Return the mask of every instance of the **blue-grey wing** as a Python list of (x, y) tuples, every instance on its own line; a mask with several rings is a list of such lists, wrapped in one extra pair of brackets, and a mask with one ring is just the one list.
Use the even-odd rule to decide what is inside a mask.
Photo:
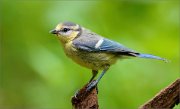
[(126, 47), (121, 44), (111, 40), (104, 38), (102, 44), (97, 48), (101, 51), (112, 52), (136, 52)]
[(83, 33), (82, 32), (81, 37), (75, 38), (77, 39), (73, 40), (73, 46), (77, 49), (88, 52), (100, 52), (113, 53), (119, 55), (132, 56), (136, 57), (145, 58), (155, 59), (167, 61), (166, 59), (156, 56), (148, 54), (142, 54), (128, 48), (119, 43), (116, 42), (102, 37), (94, 33), (89, 31), (85, 31), (85, 33)]
[(123, 55), (134, 56), (134, 52), (136, 55), (136, 52), (132, 50), (127, 48), (121, 44), (114, 41), (112, 41), (108, 39), (100, 37), (96, 38), (86, 39), (84, 38), (85, 39), (81, 38), (83, 39), (80, 38), (80, 40), (74, 40), (73, 43), (74, 46), (79, 49), (82, 50), (90, 52), (101, 52), (116, 53)]

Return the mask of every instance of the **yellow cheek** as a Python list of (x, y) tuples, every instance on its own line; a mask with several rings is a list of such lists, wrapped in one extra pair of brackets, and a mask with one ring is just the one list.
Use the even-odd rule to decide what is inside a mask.
[(58, 36), (61, 41), (61, 42), (66, 43), (72, 41), (76, 36), (77, 38), (78, 33), (79, 32), (75, 31), (73, 32), (68, 36), (64, 36), (58, 35)]
[(70, 35), (65, 37), (68, 42), (71, 41), (77, 36), (78, 32), (75, 32), (75, 31), (70, 34)]

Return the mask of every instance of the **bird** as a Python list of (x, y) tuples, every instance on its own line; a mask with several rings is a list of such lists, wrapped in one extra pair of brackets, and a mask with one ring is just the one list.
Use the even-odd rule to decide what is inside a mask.
[[(145, 58), (161, 60), (167, 62), (167, 60), (158, 56), (153, 55), (149, 54), (145, 54), (137, 52), (134, 50), (130, 49), (119, 43), (111, 40), (95, 33), (90, 30), (85, 28), (78, 24), (71, 22), (61, 22), (54, 29), (50, 31), (51, 34), (55, 34), (60, 41), (60, 42), (63, 47), (65, 54), (75, 62), (80, 65), (87, 68), (92, 70), (92, 76), (89, 81), (89, 85), (87, 87), (87, 91), (91, 90), (94, 87), (96, 87), (100, 80), (110, 67), (111, 65), (115, 64), (118, 59), (122, 59), (126, 57), (134, 57)], [(97, 75), (99, 70), (103, 70), (99, 77), (95, 80), (94, 79)]]

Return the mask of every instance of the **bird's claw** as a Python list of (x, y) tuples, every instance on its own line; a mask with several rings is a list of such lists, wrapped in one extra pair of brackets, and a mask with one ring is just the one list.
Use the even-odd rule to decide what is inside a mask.
[(91, 81), (87, 86), (86, 91), (90, 91), (95, 87), (96, 87), (98, 82), (97, 81), (96, 79), (95, 81)]
[(74, 96), (76, 99), (79, 93), (79, 90), (77, 90), (74, 95)]

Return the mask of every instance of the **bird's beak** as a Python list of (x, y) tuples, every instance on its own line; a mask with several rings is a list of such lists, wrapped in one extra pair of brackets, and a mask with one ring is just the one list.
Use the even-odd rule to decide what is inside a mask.
[(51, 30), (50, 33), (53, 34), (58, 34), (58, 31), (54, 29), (55, 30)]

